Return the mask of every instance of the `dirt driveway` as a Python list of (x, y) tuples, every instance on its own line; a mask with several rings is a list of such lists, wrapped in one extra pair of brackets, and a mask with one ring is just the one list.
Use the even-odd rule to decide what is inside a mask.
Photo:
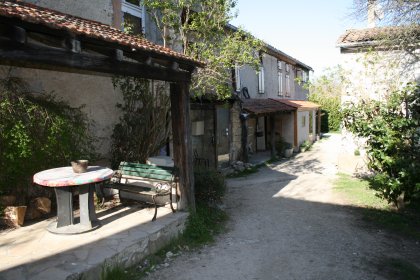
[(339, 153), (341, 148), (340, 135), (333, 135), (328, 139), (316, 144), (311, 151), (297, 155), (294, 159), (268, 168), (263, 168), (260, 172), (249, 177), (229, 180), (225, 205), (231, 218), (228, 227), (228, 232), (218, 237), (217, 242), (195, 253), (184, 253), (172, 261), (168, 267), (159, 270), (150, 275), (149, 279), (290, 279), (396, 279), (386, 274), (386, 267), (382, 267), (383, 259), (404, 259), (420, 266), (420, 245), (414, 241), (404, 240), (365, 224), (361, 219), (358, 209), (345, 204), (332, 190), (332, 182), (337, 171)]

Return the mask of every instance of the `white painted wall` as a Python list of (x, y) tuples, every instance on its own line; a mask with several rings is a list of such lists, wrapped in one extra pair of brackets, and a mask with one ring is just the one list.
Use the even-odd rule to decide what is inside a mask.
[[(309, 112), (307, 111), (303, 111), (299, 112), (298, 110), (297, 116), (297, 120), (298, 136), (298, 145), (300, 146), (304, 141), (309, 140)], [(305, 124), (303, 125), (302, 119), (305, 118)]]

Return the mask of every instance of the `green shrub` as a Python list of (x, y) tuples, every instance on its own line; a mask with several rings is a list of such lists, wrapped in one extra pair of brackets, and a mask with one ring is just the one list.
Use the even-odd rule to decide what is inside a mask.
[(310, 149), (312, 145), (312, 143), (310, 141), (306, 140), (300, 145), (300, 147), (302, 151), (306, 151)]
[(0, 171), (0, 191), (4, 193), (11, 193), (20, 194), (19, 199), (23, 201), (32, 182), (33, 174), (42, 170), (58, 166), (69, 165), (71, 160), (80, 158), (93, 159), (95, 155), (93, 145), (94, 141), (89, 133), (89, 124), (86, 117), (79, 108), (73, 108), (64, 102), (56, 99), (53, 95), (41, 94), (36, 95), (28, 93), (25, 83), (19, 78), (8, 77), (0, 80)]
[(197, 202), (201, 202), (210, 205), (215, 203), (220, 202), (224, 195), (226, 188), (225, 177), (216, 170), (209, 169), (207, 170), (203, 170), (195, 171), (194, 175), (195, 177), (195, 195)]
[(370, 186), (379, 192), (381, 197), (397, 205), (403, 195), (404, 201), (408, 201), (412, 198), (420, 195), (420, 87), (415, 84), (409, 84), (403, 90), (393, 93), (384, 101), (370, 101), (357, 104), (351, 104), (343, 111), (345, 118), (345, 127), (357, 136), (366, 139), (367, 148), (368, 166), (374, 173), (370, 180)]

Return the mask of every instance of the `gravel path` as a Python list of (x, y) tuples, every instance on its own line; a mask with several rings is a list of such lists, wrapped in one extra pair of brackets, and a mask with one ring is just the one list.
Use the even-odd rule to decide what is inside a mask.
[(385, 258), (395, 258), (409, 261), (420, 266), (420, 245), (416, 242), (400, 238), (367, 226), (361, 219), (358, 209), (345, 204), (332, 190), (332, 182), (337, 171), (338, 157), (341, 148), (340, 135), (333, 135), (328, 139), (317, 143), (311, 151), (299, 154), (292, 160), (263, 169), (258, 173), (248, 177), (229, 180), (225, 204), (231, 218), (228, 224), (228, 232), (218, 237), (217, 242), (197, 252), (184, 253), (171, 261), (169, 267), (163, 268), (151, 274), (148, 279), (224, 279), (392, 279), (381, 266), (381, 261)]

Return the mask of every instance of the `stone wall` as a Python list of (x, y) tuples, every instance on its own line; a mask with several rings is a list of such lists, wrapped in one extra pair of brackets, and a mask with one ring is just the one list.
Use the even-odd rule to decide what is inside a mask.
[(232, 133), (231, 134), (230, 157), (230, 161), (233, 162), (237, 161), (242, 159), (242, 144), (241, 140), (242, 136), (242, 126), (241, 122), (240, 117), (241, 110), (239, 102), (235, 102), (232, 106), (230, 110), (231, 118), (231, 129)]
[(88, 0), (90, 1), (82, 0), (23, 0), (25, 1), (39, 6), (48, 8), (75, 16), (100, 22), (108, 25), (112, 25), (113, 21), (113, 11), (112, 0)]

